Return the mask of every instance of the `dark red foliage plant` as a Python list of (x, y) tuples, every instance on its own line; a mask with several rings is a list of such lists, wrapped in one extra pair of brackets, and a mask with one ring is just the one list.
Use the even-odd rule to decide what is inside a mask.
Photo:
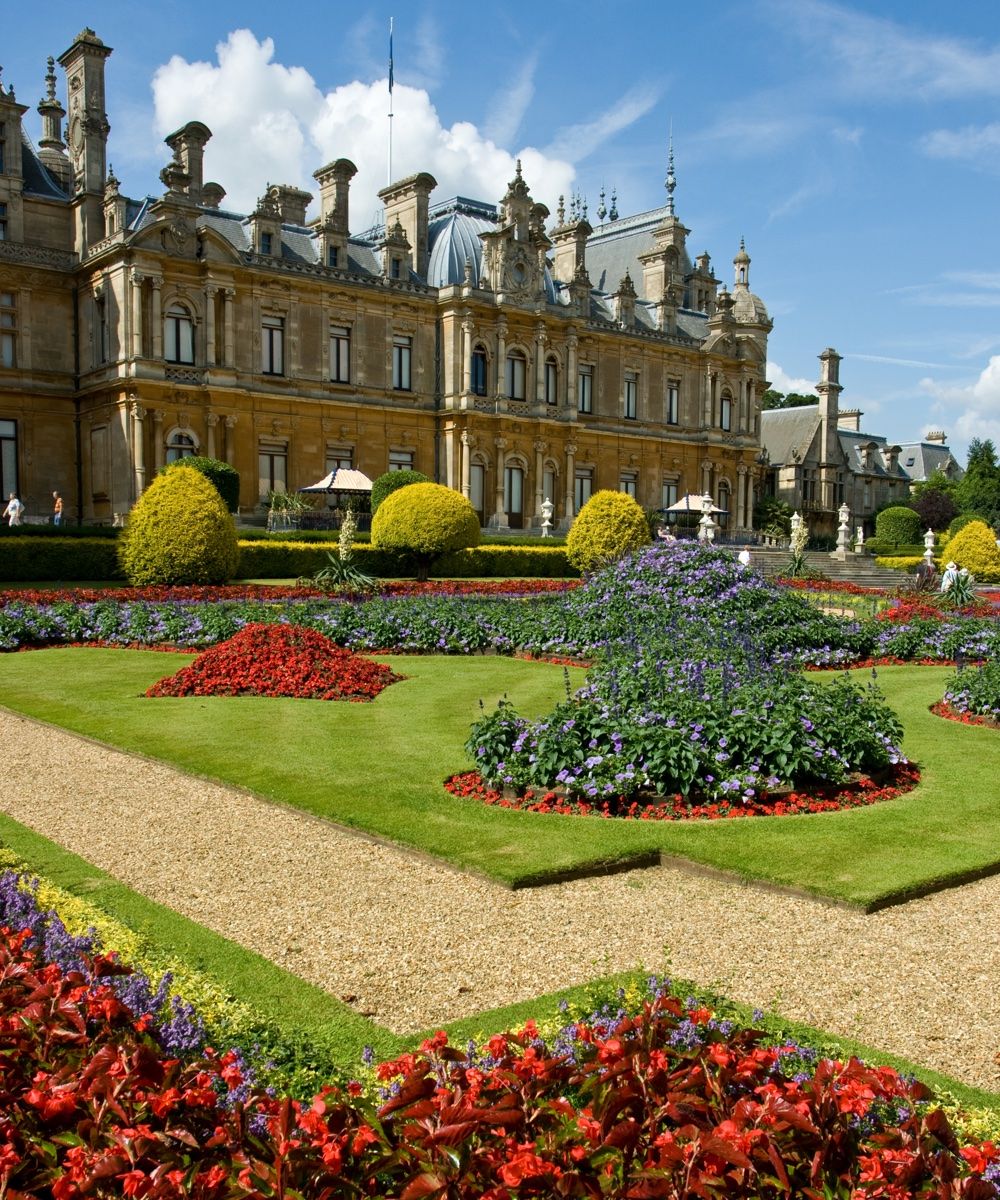
[(402, 678), (386, 666), (335, 645), (330, 639), (315, 630), (283, 624), (248, 624), (238, 634), (202, 652), (192, 663), (148, 688), (147, 697), (214, 696), (247, 695), (329, 700), (372, 701), (388, 685)]

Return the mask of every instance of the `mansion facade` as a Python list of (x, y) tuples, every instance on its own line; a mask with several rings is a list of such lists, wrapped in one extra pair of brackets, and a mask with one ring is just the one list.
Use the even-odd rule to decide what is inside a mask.
[(226, 460), (241, 473), (240, 509), (257, 510), (269, 492), (303, 488), (340, 466), (372, 476), (411, 467), (467, 495), (487, 528), (537, 528), (548, 497), (563, 528), (596, 489), (626, 490), (646, 508), (667, 507), (685, 493), (711, 494), (732, 530), (751, 528), (754, 499), (763, 486), (760, 397), (764, 390), (769, 315), (749, 286), (750, 259), (741, 242), (731, 290), (716, 277), (708, 254), (689, 256), (688, 231), (675, 214), (672, 160), (662, 208), (627, 218), (599, 207), (596, 230), (579, 199), (552, 214), (533, 200), (519, 165), (498, 206), (460, 197), (435, 204), (433, 176), (419, 173), (382, 189), (382, 227), (362, 236), (350, 230), (350, 185), (357, 168), (343, 157), (317, 170), (318, 216), (306, 218), (313, 195), (290, 185), (268, 186), (250, 215), (227, 210), (222, 186), (203, 178), (208, 127), (194, 120), (165, 139), (172, 153), (158, 197), (130, 198), (108, 167), (104, 79), (110, 49), (87, 28), (58, 60), (65, 73), (67, 106), (57, 99), (55, 65), (50, 58), (37, 149), (25, 129), (26, 106), (0, 84), (0, 488), (20, 493), (30, 515), (45, 512), (53, 489), (62, 492), (69, 518), (108, 524), (124, 515), (163, 464), (195, 453)]

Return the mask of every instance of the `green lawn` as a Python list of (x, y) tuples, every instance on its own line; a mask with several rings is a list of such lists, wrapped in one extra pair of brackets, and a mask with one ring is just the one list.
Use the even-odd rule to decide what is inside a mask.
[(540, 882), (559, 873), (646, 861), (659, 850), (717, 868), (869, 907), (1000, 868), (1000, 798), (994, 781), (1000, 773), (1000, 740), (995, 731), (942, 721), (926, 711), (942, 692), (949, 668), (887, 668), (879, 672), (880, 683), (906, 726), (905, 750), (922, 767), (922, 785), (903, 799), (859, 810), (813, 816), (707, 822), (623, 822), (511, 812), (449, 797), (440, 786), (445, 776), (469, 766), (461, 748), (481, 698), (488, 708), (505, 692), (526, 715), (546, 711), (564, 691), (563, 668), (498, 657), (386, 657), (408, 679), (389, 688), (371, 705), (251, 698), (143, 699), (140, 692), (190, 659), (154, 652), (75, 648), (0, 656), (0, 695), (7, 706), (109, 743), (173, 763), (184, 770), (245, 787), (272, 799), (432, 854), (515, 887)]

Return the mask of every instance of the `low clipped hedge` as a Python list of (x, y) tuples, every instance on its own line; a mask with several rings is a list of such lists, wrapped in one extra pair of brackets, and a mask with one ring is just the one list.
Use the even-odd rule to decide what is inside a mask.
[[(452, 552), (437, 560), (434, 576), (460, 578), (520, 576), (535, 578), (577, 577), (578, 573), (570, 566), (563, 547), (480, 546)], [(240, 578), (295, 578), (312, 575), (328, 564), (327, 556), (333, 549), (329, 542), (307, 543), (303, 542), (241, 541), (238, 573)], [(354, 559), (360, 571), (376, 577), (413, 577), (416, 570), (397, 553), (356, 542), (353, 547)]]
[(923, 560), (922, 556), (908, 555), (897, 555), (895, 556), (878, 556), (875, 560), (877, 566), (909, 573), (913, 573)]
[(56, 537), (48, 535), (40, 537), (16, 537), (5, 543), (0, 558), (0, 581), (7, 582), (46, 581), (88, 581), (121, 580), (123, 576), (118, 562), (116, 539), (104, 537)]
[[(898, 544), (886, 539), (874, 537), (865, 541), (865, 547), (869, 553), (878, 556), (903, 557), (917, 556), (922, 557), (925, 550), (924, 542), (916, 543), (904, 543)], [(935, 553), (941, 544), (941, 538), (935, 538)]]
[(119, 536), (121, 529), (110, 526), (80, 525), (27, 524), (10, 528), (4, 520), (0, 524), (0, 538), (53, 538), (104, 538), (114, 540)]

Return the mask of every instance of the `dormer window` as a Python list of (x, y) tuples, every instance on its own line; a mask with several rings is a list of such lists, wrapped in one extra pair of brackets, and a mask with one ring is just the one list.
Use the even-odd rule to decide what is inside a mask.
[(273, 236), (270, 232), (262, 232), (260, 236), (260, 254), (269, 256), (272, 254)]
[(392, 258), (390, 266), (390, 277), (397, 280), (401, 278), (401, 261), (397, 258)]
[(332, 245), (328, 247), (327, 256), (327, 265), (331, 268), (337, 268), (339, 265), (339, 248)]

